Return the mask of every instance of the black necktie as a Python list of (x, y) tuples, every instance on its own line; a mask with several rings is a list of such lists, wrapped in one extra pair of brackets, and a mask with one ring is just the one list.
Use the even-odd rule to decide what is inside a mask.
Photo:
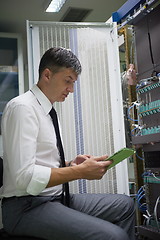
[[(54, 108), (53, 107), (49, 113), (52, 119), (55, 130), (57, 141), (57, 148), (58, 148), (61, 160), (61, 163), (62, 167), (66, 167), (65, 160), (64, 152), (62, 143), (59, 129), (57, 114)], [(66, 183), (64, 183), (63, 186), (64, 202), (65, 205), (68, 206), (69, 206), (69, 202), (70, 198), (69, 193), (69, 186), (68, 182)]]

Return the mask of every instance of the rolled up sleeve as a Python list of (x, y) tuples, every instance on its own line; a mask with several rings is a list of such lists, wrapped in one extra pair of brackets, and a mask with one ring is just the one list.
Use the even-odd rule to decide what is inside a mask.
[(27, 193), (33, 195), (39, 195), (46, 187), (49, 181), (51, 173), (51, 168), (46, 167), (38, 165), (35, 165), (32, 177), (30, 183), (28, 185), (27, 189)]

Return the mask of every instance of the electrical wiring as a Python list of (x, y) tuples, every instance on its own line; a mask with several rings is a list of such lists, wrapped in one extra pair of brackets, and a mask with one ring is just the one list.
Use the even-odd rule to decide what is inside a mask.
[[(147, 208), (146, 211), (146, 213), (142, 215), (145, 217), (145, 221), (146, 225), (149, 225), (151, 219), (154, 219), (156, 223), (158, 231), (160, 231), (160, 223), (159, 221), (160, 219), (158, 219), (158, 205), (160, 202), (160, 196), (159, 196), (156, 201), (154, 208), (153, 214), (152, 215), (148, 212)], [(157, 180), (160, 181), (160, 178), (156, 177), (154, 173), (152, 172), (144, 172), (142, 176), (143, 177), (153, 177)], [(143, 191), (143, 188), (141, 188), (138, 194), (138, 203), (140, 203), (140, 201), (143, 197), (145, 195)], [(142, 208), (142, 204), (141, 206), (138, 206), (143, 210), (145, 210), (144, 208)], [(147, 216), (146, 214), (147, 212)]]
[(142, 174), (142, 177), (149, 176), (149, 177), (153, 177), (157, 180), (160, 181), (160, 176), (159, 178), (155, 176), (156, 175), (152, 172), (150, 171), (148, 172), (149, 171), (145, 172)]
[(137, 133), (133, 134), (133, 132), (137, 132), (135, 131), (140, 128), (136, 127), (132, 129), (131, 132), (131, 136), (135, 136), (136, 134)]
[(156, 201), (154, 209), (154, 216), (157, 226), (158, 230), (160, 230), (159, 221), (158, 220), (157, 211), (158, 205), (160, 202), (160, 196), (159, 196)]
[(135, 121), (138, 122), (138, 119), (134, 119), (130, 117), (130, 112), (132, 108), (133, 110), (136, 105), (137, 107), (137, 103), (134, 102), (128, 109), (127, 114), (128, 115), (128, 119), (135, 122)]
[(148, 210), (147, 209), (145, 214), (143, 214), (143, 215), (145, 219), (144, 221), (144, 225), (148, 226), (150, 224), (150, 220), (153, 218), (151, 214), (150, 214)]
[(145, 213), (147, 208), (146, 203), (139, 205), (139, 208), (142, 213)]
[[(135, 127), (131, 130), (131, 135), (134, 136), (136, 136), (141, 135), (141, 131), (142, 127), (138, 124), (133, 124), (131, 125)], [(134, 134), (133, 135), (133, 133), (134, 133)]]
[(148, 204), (144, 203), (139, 206), (139, 207), (142, 213), (146, 213), (147, 205)]
[(143, 186), (138, 190), (137, 195), (138, 195), (142, 192), (144, 191), (144, 186)]
[(160, 178), (156, 177), (154, 173), (151, 173), (154, 178), (159, 181), (160, 181)]
[(136, 151), (136, 154), (137, 158), (138, 158), (143, 161), (145, 159), (141, 157), (137, 154), (137, 153)]
[(145, 196), (145, 190), (143, 185), (138, 191), (136, 197), (137, 204), (139, 209), (142, 213), (146, 213), (147, 207), (145, 202), (141, 202), (141, 200), (144, 200)]

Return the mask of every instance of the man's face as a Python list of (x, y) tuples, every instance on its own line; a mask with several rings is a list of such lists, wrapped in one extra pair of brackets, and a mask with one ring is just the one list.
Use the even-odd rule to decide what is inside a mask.
[(47, 95), (51, 103), (58, 102), (63, 102), (69, 94), (74, 92), (74, 84), (77, 79), (77, 74), (70, 68), (62, 68), (60, 71), (54, 74), (51, 71), (50, 74), (50, 78), (48, 82), (47, 93)]

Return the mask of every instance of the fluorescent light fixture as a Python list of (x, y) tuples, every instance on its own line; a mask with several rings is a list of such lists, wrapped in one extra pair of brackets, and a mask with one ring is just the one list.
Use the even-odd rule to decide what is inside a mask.
[(60, 12), (58, 11), (62, 8), (63, 4), (67, 1), (65, 0), (52, 0), (47, 9), (46, 8), (46, 12)]

